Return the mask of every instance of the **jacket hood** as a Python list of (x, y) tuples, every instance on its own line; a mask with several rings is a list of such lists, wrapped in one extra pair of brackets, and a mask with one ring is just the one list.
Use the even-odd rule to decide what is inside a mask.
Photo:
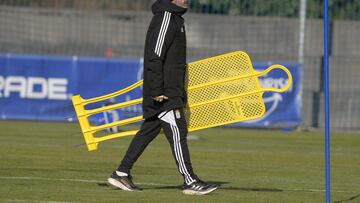
[(156, 1), (152, 6), (152, 12), (155, 14), (161, 12), (167, 11), (180, 16), (186, 13), (187, 9), (188, 8), (183, 8), (176, 5), (172, 3), (171, 4), (171, 0), (156, 0)]

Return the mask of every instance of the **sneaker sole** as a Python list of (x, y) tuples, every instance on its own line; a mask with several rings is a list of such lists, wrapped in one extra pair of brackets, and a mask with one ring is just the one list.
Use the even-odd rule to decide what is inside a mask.
[(117, 188), (119, 188), (125, 191), (129, 191), (133, 192), (135, 191), (128, 188), (120, 182), (117, 180), (112, 178), (108, 178), (108, 180), (107, 180), (109, 184)]
[(205, 195), (210, 193), (217, 189), (219, 187), (214, 187), (216, 188), (213, 188), (209, 190), (201, 192), (202, 191), (187, 190), (183, 190), (183, 194), (188, 195)]

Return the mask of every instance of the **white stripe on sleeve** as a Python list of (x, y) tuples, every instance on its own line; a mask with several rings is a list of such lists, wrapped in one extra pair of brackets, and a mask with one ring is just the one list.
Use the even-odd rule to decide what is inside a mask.
[(171, 13), (166, 11), (165, 12), (162, 23), (158, 37), (155, 49), (155, 52), (160, 58), (162, 50), (165, 39), (166, 33), (168, 29), (169, 24), (171, 17)]

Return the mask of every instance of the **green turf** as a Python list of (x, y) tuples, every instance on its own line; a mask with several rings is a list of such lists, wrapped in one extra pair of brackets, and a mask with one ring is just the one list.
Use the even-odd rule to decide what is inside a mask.
[[(286, 132), (267, 130), (213, 129), (194, 133), (204, 139), (188, 141), (195, 172), (204, 180), (223, 183), (221, 188), (207, 196), (184, 196), (178, 188), (182, 181), (170, 152), (170, 147), (163, 135), (158, 136), (148, 148), (136, 164), (132, 172), (135, 182), (145, 189), (140, 193), (131, 193), (112, 189), (105, 184), (105, 180), (118, 165), (129, 143), (130, 138), (124, 138), (102, 143), (97, 152), (87, 152), (86, 147), (78, 145), (83, 143), (82, 135), (76, 133), (80, 130), (77, 124), (64, 123), (18, 122), (0, 121), (0, 202), (162, 202), (213, 202), (276, 203), (325, 202), (324, 180), (324, 141), (322, 133), (297, 132)], [(334, 134), (332, 138), (332, 201), (349, 203), (360, 202), (360, 134)]]

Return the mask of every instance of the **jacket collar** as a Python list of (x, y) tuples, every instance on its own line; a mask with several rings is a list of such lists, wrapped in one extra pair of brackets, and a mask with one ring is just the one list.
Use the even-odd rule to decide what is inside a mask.
[(172, 3), (171, 4), (171, 0), (157, 0), (152, 6), (152, 11), (154, 14), (166, 11), (170, 12), (177, 15), (181, 16), (187, 12), (187, 8), (183, 8), (176, 5)]

